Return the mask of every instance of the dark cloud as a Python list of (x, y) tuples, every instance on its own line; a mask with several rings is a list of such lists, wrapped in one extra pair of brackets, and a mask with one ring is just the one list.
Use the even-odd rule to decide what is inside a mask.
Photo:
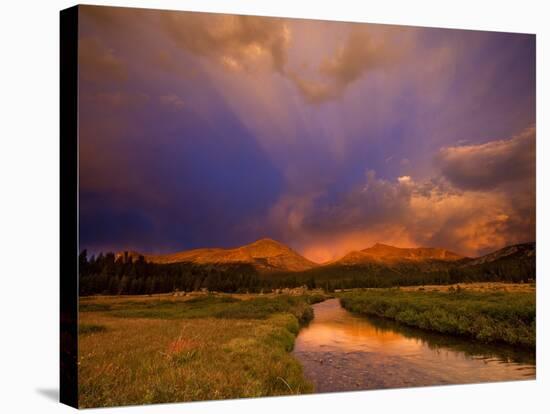
[(536, 130), (534, 126), (527, 129), (520, 134), (509, 139), (492, 141), (482, 144), (443, 148), (436, 157), (436, 161), (442, 173), (452, 184), (461, 189), (476, 190), (490, 190), (506, 183), (521, 181), (527, 179), (533, 179), (535, 175), (535, 138)]
[[(158, 252), (176, 251), (186, 248), (245, 244), (254, 238), (239, 225), (243, 218), (255, 217), (265, 212), (281, 192), (282, 178), (262, 149), (242, 124), (225, 108), (210, 112), (210, 117), (204, 120), (185, 105), (175, 115), (173, 110), (165, 110), (159, 96), (136, 118), (135, 111), (103, 111), (89, 105), (82, 111), (80, 119), (80, 204), (81, 208), (80, 237), (81, 246), (96, 250), (133, 248), (139, 250)], [(178, 107), (178, 100), (167, 94), (166, 105), (170, 108)]]
[(374, 171), (370, 170), (365, 173), (365, 182), (354, 188), (340, 199), (325, 205), (318, 203), (315, 210), (309, 214), (302, 224), (307, 231), (342, 231), (348, 231), (401, 217), (405, 213), (413, 188), (407, 180), (401, 179), (394, 183), (389, 181), (377, 178)]
[(534, 121), (535, 41), (520, 35), (381, 26), (165, 11), (83, 6), (81, 20), (80, 136), (81, 242), (84, 247), (168, 251), (194, 247), (239, 245), (264, 236), (277, 238), (314, 259), (332, 258), (377, 242), (403, 246), (434, 245), (473, 255), (513, 243), (535, 239), (534, 135), (474, 145), (457, 145), (456, 137), (466, 137), (472, 144), (487, 136), (505, 137)]
[(96, 37), (88, 37), (79, 39), (79, 63), (80, 75), (84, 80), (99, 82), (107, 80), (124, 81), (128, 79), (127, 65), (121, 58), (117, 56), (114, 50), (107, 47)]
[[(114, 201), (110, 193), (97, 193), (89, 191), (80, 191), (80, 211), (79, 215), (80, 241), (81, 245), (93, 251), (104, 249), (118, 250), (122, 246), (135, 247), (136, 240), (149, 240), (155, 231), (154, 221), (144, 208), (144, 204), (130, 205)], [(128, 201), (135, 200), (132, 194), (128, 194)]]

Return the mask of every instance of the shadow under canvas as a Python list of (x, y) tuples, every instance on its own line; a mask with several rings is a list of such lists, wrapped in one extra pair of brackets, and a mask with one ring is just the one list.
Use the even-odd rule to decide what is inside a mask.
[(59, 389), (57, 388), (38, 388), (40, 389), (36, 389), (36, 392), (46, 398), (54, 402), (59, 402)]

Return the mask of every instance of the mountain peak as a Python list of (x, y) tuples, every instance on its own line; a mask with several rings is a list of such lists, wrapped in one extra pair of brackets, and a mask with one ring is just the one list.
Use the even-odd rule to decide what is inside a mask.
[(503, 259), (511, 257), (536, 257), (536, 242), (529, 242), (527, 243), (518, 244), (507, 246), (495, 251), (480, 257), (473, 259), (465, 264), (465, 266), (470, 266), (477, 265), (494, 262)]
[[(171, 254), (157, 255), (144, 255), (146, 261), (157, 263), (168, 263), (189, 262), (199, 264), (217, 264), (240, 263), (248, 263), (253, 265), (260, 270), (269, 271), (296, 271), (307, 270), (318, 265), (310, 261), (300, 255), (287, 246), (282, 243), (269, 238), (263, 238), (243, 246), (229, 249), (217, 248), (209, 248), (189, 250)], [(132, 254), (136, 257), (139, 253), (136, 252)]]
[(272, 239), (270, 238), (261, 238), (249, 244), (248, 246), (275, 246), (279, 247), (288, 248), (287, 246), (280, 242)]
[(381, 243), (375, 243), (375, 244), (368, 248), (361, 250), (363, 252), (393, 252), (402, 250), (406, 250), (405, 249), (385, 244)]
[(335, 262), (345, 264), (378, 263), (394, 264), (401, 263), (425, 263), (437, 261), (445, 261), (446, 262), (460, 260), (463, 256), (442, 248), (421, 247), (407, 248), (397, 247), (381, 243), (376, 243), (370, 247), (359, 251), (352, 252)]
[(381, 243), (376, 243), (370, 248), (378, 248), (383, 247), (396, 248), (396, 247), (389, 245)]

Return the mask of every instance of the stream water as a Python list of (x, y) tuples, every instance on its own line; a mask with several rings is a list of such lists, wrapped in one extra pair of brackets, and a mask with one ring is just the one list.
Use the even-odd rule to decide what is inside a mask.
[(354, 315), (342, 308), (337, 298), (313, 305), (315, 316), (311, 324), (301, 330), (297, 338), (293, 353), (302, 363), (306, 377), (315, 384), (317, 392), (326, 392), (454, 384), (532, 379), (536, 377), (535, 353), (502, 345), (489, 345), (470, 340), (407, 327), (389, 320)]

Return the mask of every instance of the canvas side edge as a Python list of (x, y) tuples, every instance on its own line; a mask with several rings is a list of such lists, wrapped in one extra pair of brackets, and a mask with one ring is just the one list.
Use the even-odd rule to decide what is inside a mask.
[(60, 402), (78, 409), (78, 368), (77, 364), (78, 352), (78, 166), (78, 20), (78, 6), (60, 11), (60, 395)]

